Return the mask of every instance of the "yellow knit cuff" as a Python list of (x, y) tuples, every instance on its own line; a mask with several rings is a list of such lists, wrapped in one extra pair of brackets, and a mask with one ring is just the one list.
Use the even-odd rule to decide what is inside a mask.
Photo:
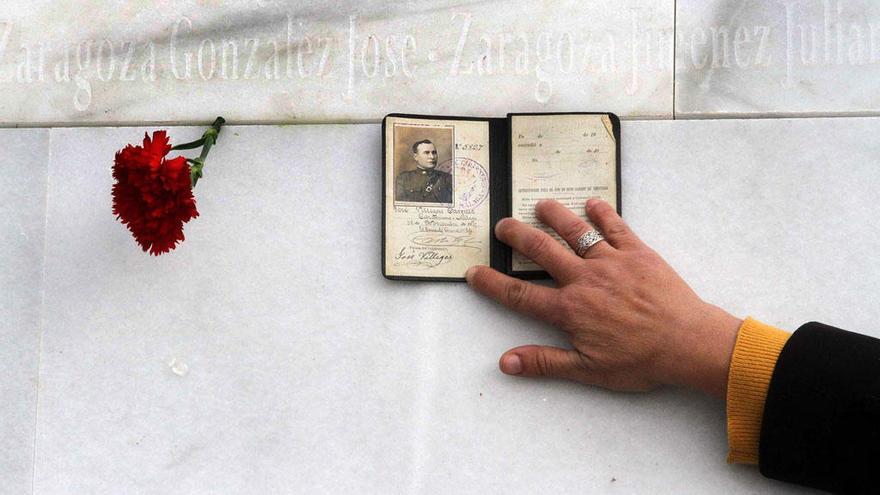
[(732, 357), (729, 372), (727, 398), (727, 419), (729, 450), (727, 463), (757, 464), (760, 433), (764, 406), (769, 385), (778, 357), (791, 334), (748, 317), (740, 327)]

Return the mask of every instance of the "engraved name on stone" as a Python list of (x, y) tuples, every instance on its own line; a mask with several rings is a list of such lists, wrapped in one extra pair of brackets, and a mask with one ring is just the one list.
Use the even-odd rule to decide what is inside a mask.
[(880, 19), (874, 20), (866, 17), (860, 8), (862, 4), (840, 0), (775, 0), (763, 5), (776, 15), (763, 24), (753, 24), (732, 22), (709, 26), (705, 25), (691, 26), (677, 30), (676, 73), (710, 70), (777, 70), (784, 66), (785, 72), (779, 82), (785, 88), (792, 87), (796, 82), (798, 70), (805, 68), (824, 68), (880, 65)]
[(292, 90), (310, 83), (317, 87), (328, 82), (338, 89), (336, 98), (354, 99), (360, 86), (378, 81), (417, 81), (420, 76), (444, 77), (447, 84), (463, 77), (505, 76), (534, 85), (534, 100), (544, 104), (559, 89), (554, 87), (555, 78), (581, 77), (584, 81), (623, 74), (626, 95), (635, 95), (645, 74), (671, 72), (672, 32), (650, 24), (657, 12), (643, 8), (629, 8), (624, 26), (584, 25), (583, 29), (556, 29), (552, 26), (527, 26), (520, 29), (502, 29), (470, 11), (451, 12), (446, 21), (433, 30), (444, 34), (419, 35), (417, 31), (395, 31), (376, 21), (364, 22), (356, 15), (348, 16), (348, 26), (327, 26), (289, 15), (281, 16), (270, 33), (249, 34), (236, 31), (224, 36), (202, 36), (198, 20), (185, 16), (170, 21), (162, 39), (123, 39), (108, 37), (62, 40), (33, 38), (35, 31), (21, 21), (0, 19), (0, 85), (64, 85), (74, 109), (83, 113), (91, 108), (96, 85), (111, 84), (159, 85), (164, 81), (181, 84), (215, 81), (283, 85)]

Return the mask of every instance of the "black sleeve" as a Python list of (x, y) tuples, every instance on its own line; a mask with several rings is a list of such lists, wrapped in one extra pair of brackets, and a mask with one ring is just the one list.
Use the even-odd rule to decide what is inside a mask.
[(759, 450), (760, 471), (764, 476), (839, 493), (880, 493), (880, 340), (811, 321), (795, 332), (783, 348), (772, 375), (764, 410)]

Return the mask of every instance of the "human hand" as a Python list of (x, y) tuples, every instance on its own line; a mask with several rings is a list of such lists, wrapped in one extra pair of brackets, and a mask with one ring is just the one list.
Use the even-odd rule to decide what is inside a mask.
[[(521, 376), (542, 376), (563, 378), (620, 391), (646, 391), (665, 384), (691, 387), (720, 398), (725, 397), (730, 359), (741, 320), (702, 300), (661, 257), (638, 238), (610, 205), (600, 200), (587, 201), (587, 215), (607, 239), (588, 249), (583, 258), (566, 249), (544, 231), (510, 218), (504, 219), (495, 226), (496, 237), (544, 268), (558, 282), (556, 288), (534, 284), (505, 275), (485, 266), (472, 267), (466, 274), (467, 282), (479, 292), (514, 310), (550, 323), (568, 333), (573, 349), (531, 345), (511, 349), (501, 357), (500, 366), (504, 373)], [(591, 229), (590, 225), (557, 201), (547, 200), (537, 203), (536, 212), (539, 221), (554, 229), (573, 249), (581, 235)]]

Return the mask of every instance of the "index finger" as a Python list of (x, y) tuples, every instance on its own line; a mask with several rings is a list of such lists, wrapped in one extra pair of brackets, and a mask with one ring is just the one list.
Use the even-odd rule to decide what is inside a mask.
[(557, 282), (564, 283), (580, 270), (583, 261), (547, 233), (535, 227), (511, 218), (505, 218), (496, 224), (495, 233), (497, 238), (536, 263), (546, 270)]
[(478, 292), (517, 312), (531, 316), (537, 319), (555, 324), (560, 314), (557, 307), (560, 300), (557, 289), (527, 282), (501, 273), (487, 266), (474, 266), (467, 271), (466, 276), (468, 283)]

